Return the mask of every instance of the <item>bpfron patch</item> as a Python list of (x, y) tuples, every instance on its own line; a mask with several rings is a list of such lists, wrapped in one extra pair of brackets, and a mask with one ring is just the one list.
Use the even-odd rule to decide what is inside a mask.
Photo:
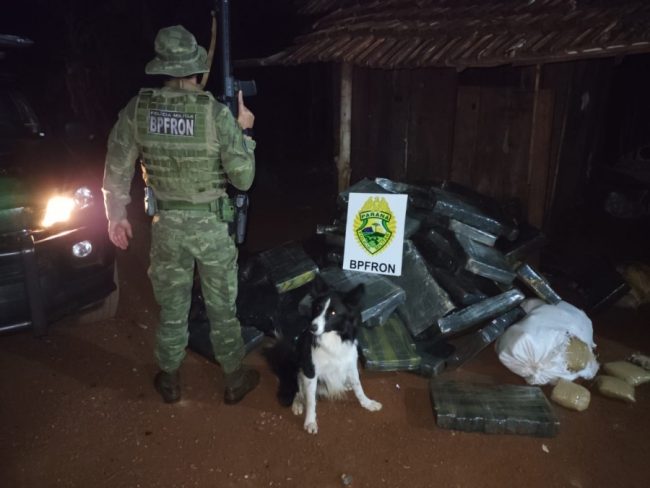
[(153, 134), (190, 137), (194, 136), (195, 118), (195, 113), (188, 113), (171, 111), (149, 110), (149, 119), (148, 130), (149, 134)]

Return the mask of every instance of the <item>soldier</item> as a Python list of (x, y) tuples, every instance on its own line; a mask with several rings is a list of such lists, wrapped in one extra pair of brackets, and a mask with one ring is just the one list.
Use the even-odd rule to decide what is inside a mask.
[(149, 274), (156, 299), (161, 309), (155, 351), (160, 370), (155, 377), (154, 386), (167, 404), (178, 401), (181, 396), (179, 369), (184, 358), (188, 339), (188, 321), (195, 262), (197, 266), (211, 328), (210, 335), (216, 357), (225, 375), (225, 403), (237, 403), (259, 383), (259, 372), (242, 365), (244, 346), (235, 307), (237, 291), (237, 249), (228, 229), (235, 213), (226, 193), (226, 183), (246, 191), (252, 184), (255, 168), (254, 154), (255, 142), (242, 132), (253, 127), (254, 117), (244, 104), (239, 92), (239, 114), (236, 121), (226, 106), (218, 102), (197, 84), (197, 74), (208, 72), (206, 51), (183, 26), (161, 28), (155, 39), (156, 57), (146, 65), (145, 72), (152, 75), (165, 75), (169, 77), (161, 89), (143, 88), (120, 113), (109, 137), (103, 187), (111, 242), (125, 250), (133, 233), (124, 208), (130, 201), (129, 190), (134, 171), (134, 160), (140, 156), (146, 187), (153, 189), (157, 209), (153, 219)]

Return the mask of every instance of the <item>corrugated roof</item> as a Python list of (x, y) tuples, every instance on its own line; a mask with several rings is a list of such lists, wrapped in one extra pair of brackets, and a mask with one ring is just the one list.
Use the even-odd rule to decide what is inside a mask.
[(330, 12), (315, 23), (311, 32), (296, 39), (295, 45), (283, 52), (269, 58), (261, 64), (300, 64), (310, 62), (348, 62), (362, 66), (383, 68), (452, 67), (458, 68), (560, 61), (618, 55), (650, 51), (650, 1), (557, 0), (309, 0), (301, 3), (301, 12), (312, 15), (324, 12)]

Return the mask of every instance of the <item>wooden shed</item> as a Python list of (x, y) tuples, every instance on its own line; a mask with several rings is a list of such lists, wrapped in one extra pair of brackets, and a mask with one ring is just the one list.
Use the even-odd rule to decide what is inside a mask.
[(316, 18), (310, 31), (296, 39), (290, 49), (253, 63), (257, 65), (290, 65), (327, 62), (335, 79), (333, 118), (338, 122), (335, 153), (340, 189), (363, 177), (383, 176), (408, 182), (426, 182), (450, 179), (500, 199), (516, 199), (530, 223), (548, 229), (549, 223), (579, 200), (590, 167), (601, 157), (605, 116), (613, 69), (623, 56), (650, 52), (650, 3), (643, 1), (550, 0), (298, 0), (302, 14)]

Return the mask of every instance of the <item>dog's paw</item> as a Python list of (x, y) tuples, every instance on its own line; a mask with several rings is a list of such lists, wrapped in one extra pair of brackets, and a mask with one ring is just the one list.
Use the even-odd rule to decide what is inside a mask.
[(382, 409), (382, 404), (376, 401), (372, 400), (368, 400), (367, 402), (362, 403), (362, 407), (370, 411), (378, 411)]
[(304, 410), (304, 408), (303, 403), (297, 400), (294, 400), (294, 401), (291, 408), (294, 415), (302, 415)]
[(305, 423), (304, 425), (304, 429), (310, 434), (317, 434), (318, 430), (318, 427), (316, 422), (312, 422), (310, 423)]

